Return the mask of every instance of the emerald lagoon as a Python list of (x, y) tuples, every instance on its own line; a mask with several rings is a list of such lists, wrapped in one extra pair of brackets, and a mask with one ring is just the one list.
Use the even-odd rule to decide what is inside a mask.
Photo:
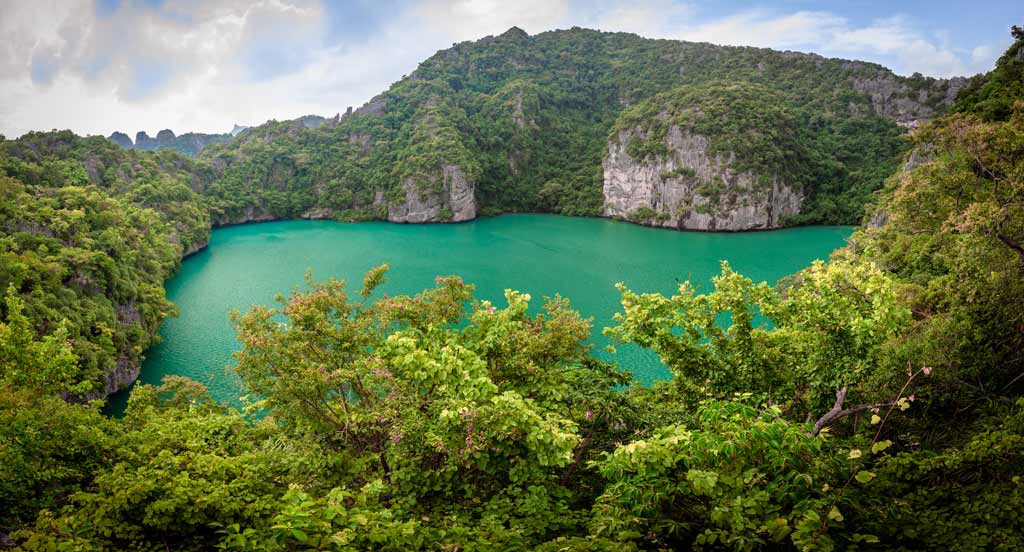
[[(668, 371), (653, 354), (633, 347), (619, 347), (614, 356), (603, 352), (608, 341), (601, 332), (620, 308), (615, 284), (620, 281), (637, 291), (672, 294), (682, 280), (689, 279), (701, 289), (708, 289), (722, 259), (746, 276), (772, 283), (843, 246), (853, 227), (804, 227), (765, 232), (727, 233), (682, 232), (644, 227), (612, 220), (532, 214), (519, 214), (485, 218), (462, 224), (403, 225), (378, 222), (282, 221), (214, 229), (208, 248), (184, 260), (180, 272), (167, 282), (167, 295), (177, 306), (181, 315), (163, 322), (161, 343), (148, 351), (139, 382), (158, 383), (166, 375), (183, 375), (207, 385), (215, 398), (235, 405), (243, 392), (238, 378), (232, 371), (233, 353), (238, 347), (228, 313), (233, 309), (245, 311), (252, 304), (274, 305), (274, 297), (302, 286), (308, 269), (316, 280), (335, 278), (346, 280), (356, 292), (365, 271), (384, 262), (391, 265), (387, 283), (377, 290), (377, 295), (413, 294), (432, 286), (436, 276), (455, 274), (476, 286), (476, 297), (504, 305), (503, 290), (510, 288), (531, 294), (533, 310), (540, 310), (545, 296), (563, 295), (586, 317), (593, 317), (592, 343), (602, 356), (633, 372), (643, 384), (668, 377)], [(110, 398), (111, 409), (121, 410), (128, 393), (122, 392)]]

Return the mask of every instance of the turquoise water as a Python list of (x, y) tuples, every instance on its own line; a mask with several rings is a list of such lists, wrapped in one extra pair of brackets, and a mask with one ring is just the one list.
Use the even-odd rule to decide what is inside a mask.
[[(391, 295), (416, 293), (431, 286), (436, 275), (457, 274), (476, 286), (476, 295), (504, 306), (503, 289), (511, 288), (532, 294), (534, 308), (540, 308), (543, 296), (564, 295), (585, 316), (594, 318), (593, 344), (601, 351), (608, 342), (601, 333), (619, 307), (615, 283), (621, 281), (637, 291), (675, 292), (678, 281), (689, 279), (706, 290), (724, 258), (737, 270), (756, 280), (775, 281), (808, 265), (813, 259), (825, 259), (853, 230), (849, 227), (809, 227), (757, 233), (697, 233), (648, 228), (615, 221), (531, 214), (499, 216), (456, 225), (401, 225), (385, 223), (340, 223), (324, 221), (289, 221), (238, 226), (214, 230), (209, 248), (183, 261), (181, 272), (167, 282), (167, 296), (179, 307), (180, 316), (163, 322), (162, 343), (148, 351), (140, 381), (157, 384), (165, 374), (183, 375), (208, 385), (216, 399), (234, 403), (242, 392), (239, 380), (231, 371), (232, 354), (238, 347), (227, 313), (232, 309), (244, 310), (253, 304), (273, 305), (276, 294), (286, 294), (303, 283), (306, 270), (311, 269), (315, 279), (340, 278), (359, 286), (364, 271), (383, 262), (391, 265), (387, 283), (377, 291)], [(612, 358), (646, 384), (669, 375), (654, 354), (631, 347), (620, 347)], [(112, 409), (124, 404), (126, 393), (111, 398)]]

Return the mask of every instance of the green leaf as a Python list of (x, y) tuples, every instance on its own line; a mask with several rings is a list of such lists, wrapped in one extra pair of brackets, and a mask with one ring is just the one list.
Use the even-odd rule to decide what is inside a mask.
[(877, 454), (889, 448), (893, 443), (889, 440), (885, 440), (874, 443), (871, 448), (871, 452), (874, 454)]
[(859, 471), (855, 477), (858, 482), (865, 484), (873, 480), (877, 476), (873, 473), (868, 471)]
[(836, 506), (833, 506), (828, 514), (828, 519), (838, 522), (842, 522), (844, 519), (844, 517)]
[(855, 533), (852, 538), (854, 542), (877, 543), (879, 542), (879, 538), (877, 536), (869, 534), (863, 534)]

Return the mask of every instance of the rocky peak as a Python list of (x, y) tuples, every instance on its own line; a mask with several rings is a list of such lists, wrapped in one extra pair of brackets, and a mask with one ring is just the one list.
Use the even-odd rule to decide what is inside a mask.
[(496, 38), (508, 40), (520, 40), (525, 38), (529, 38), (530, 35), (525, 31), (517, 26), (513, 26), (503, 33)]
[(125, 149), (133, 149), (134, 144), (129, 136), (119, 131), (116, 131), (110, 135), (108, 139), (121, 147)]
[(164, 129), (158, 132), (156, 138), (152, 138), (144, 131), (137, 132), (134, 144), (127, 134), (120, 132), (114, 132), (107, 138), (125, 149), (134, 149), (150, 151), (168, 149), (172, 149), (186, 156), (196, 156), (206, 146), (214, 143), (225, 142), (231, 138), (233, 134), (217, 134), (187, 133), (177, 136), (169, 129)]

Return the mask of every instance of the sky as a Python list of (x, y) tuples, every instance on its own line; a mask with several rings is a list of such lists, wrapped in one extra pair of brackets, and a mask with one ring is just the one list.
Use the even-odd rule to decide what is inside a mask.
[(0, 0), (0, 133), (12, 139), (30, 130), (70, 129), (82, 135), (146, 131), (153, 137), (160, 130), (226, 133), (234, 124), (249, 125), (313, 114), (330, 116), (361, 104), (416, 68), (419, 62), (454, 43), (499, 34), (513, 26), (535, 33), (575, 26), (636, 33), (642, 36), (814, 52), (827, 56), (875, 61), (905, 76), (917, 72), (933, 77), (967, 76), (986, 71), (1010, 43), (1009, 25), (1024, 24), (1024, 3), (1019, 0), (955, 2), (850, 0), (845, 2), (692, 0)]

